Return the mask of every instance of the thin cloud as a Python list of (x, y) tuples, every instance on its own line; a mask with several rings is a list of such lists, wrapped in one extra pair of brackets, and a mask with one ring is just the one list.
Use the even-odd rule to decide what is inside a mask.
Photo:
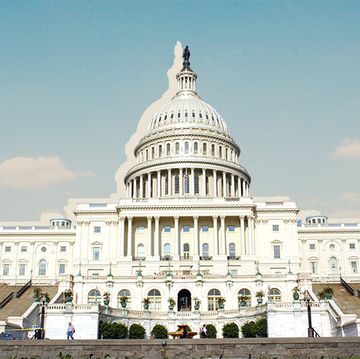
[(345, 139), (342, 144), (339, 145), (336, 149), (333, 155), (333, 158), (338, 159), (360, 159), (360, 141), (359, 137), (354, 139)]
[(355, 205), (360, 204), (360, 193), (350, 192), (345, 192), (338, 196), (338, 200), (350, 205)]
[(73, 181), (77, 176), (71, 170), (67, 169), (61, 159), (56, 156), (49, 156), (47, 157), (39, 157), (35, 158), (29, 157), (16, 157), (5, 160), (0, 163), (0, 186), (3, 187), (15, 189), (34, 189), (45, 188), (56, 184)]

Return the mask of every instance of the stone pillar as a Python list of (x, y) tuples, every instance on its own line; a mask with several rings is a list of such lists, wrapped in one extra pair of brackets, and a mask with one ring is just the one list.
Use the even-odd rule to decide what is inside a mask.
[(193, 216), (194, 230), (194, 260), (197, 260), (199, 256), (199, 237), (198, 220), (199, 216)]
[(174, 216), (174, 229), (175, 233), (174, 238), (174, 256), (177, 260), (179, 257), (179, 216)]
[(248, 216), (248, 225), (249, 243), (249, 254), (252, 255), (254, 254), (254, 235), (253, 218), (252, 216)]
[(179, 179), (179, 194), (180, 196), (183, 195), (183, 185), (184, 179), (183, 170), (184, 169), (180, 168)]
[(217, 197), (217, 181), (216, 170), (213, 170), (213, 197)]
[(153, 218), (155, 218), (155, 228), (154, 245), (154, 256), (159, 257), (160, 240), (160, 238), (159, 233), (160, 235), (159, 226), (159, 217), (157, 216)]
[(147, 218), (147, 230), (148, 234), (147, 243), (147, 256), (150, 257), (152, 256), (152, 217), (150, 216), (148, 217)]
[(168, 169), (168, 196), (172, 196), (172, 184), (171, 169)]
[(231, 197), (235, 197), (235, 179), (234, 174), (231, 174)]
[(119, 250), (119, 255), (120, 257), (124, 257), (124, 252), (125, 254), (124, 247), (124, 243), (125, 245), (124, 238), (124, 231), (125, 225), (124, 227), (125, 217), (121, 216), (119, 218)]
[(226, 238), (225, 221), (225, 216), (220, 216), (221, 222), (221, 233), (220, 250), (220, 255), (225, 255), (226, 253)]
[(189, 186), (190, 184), (190, 195), (194, 196), (195, 192), (195, 173), (194, 168), (191, 168), (190, 181)]
[(246, 249), (245, 232), (245, 224), (244, 217), (242, 216), (240, 216), (240, 220), (241, 234), (241, 254), (244, 255), (246, 254)]
[(218, 240), (218, 216), (214, 216), (212, 217), (213, 219), (213, 255), (219, 255)]
[(223, 171), (223, 197), (226, 197), (227, 196), (226, 189), (227, 185), (226, 187), (226, 172)]
[(202, 190), (201, 192), (204, 197), (207, 195), (206, 190), (206, 171), (203, 167), (202, 172)]
[(246, 196), (249, 197), (249, 184), (247, 181), (246, 186)]
[(137, 177), (135, 177), (133, 181), (134, 181), (134, 198), (138, 198), (137, 183)]
[(159, 197), (160, 199), (161, 195), (161, 172), (159, 171), (157, 171), (157, 197)]
[(127, 245), (127, 257), (132, 257), (132, 225), (133, 217), (128, 217), (128, 228)]
[(237, 185), (238, 183), (237, 188), (237, 196), (240, 197), (241, 197), (241, 181), (240, 177), (237, 177)]
[(246, 180), (242, 179), (242, 196), (246, 197), (244, 196), (246, 196), (245, 185), (245, 181)]
[(143, 175), (140, 175), (140, 192), (139, 197), (142, 198), (143, 198)]
[(147, 190), (147, 197), (150, 198), (151, 198), (151, 189), (152, 183), (151, 174), (149, 171), (148, 175)]

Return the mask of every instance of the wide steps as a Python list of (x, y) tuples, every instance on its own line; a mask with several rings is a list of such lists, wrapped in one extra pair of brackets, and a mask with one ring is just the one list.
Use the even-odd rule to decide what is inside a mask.
[(0, 302), (6, 298), (10, 293), (15, 292), (16, 292), (22, 288), (22, 286), (13, 286), (4, 284), (0, 284)]

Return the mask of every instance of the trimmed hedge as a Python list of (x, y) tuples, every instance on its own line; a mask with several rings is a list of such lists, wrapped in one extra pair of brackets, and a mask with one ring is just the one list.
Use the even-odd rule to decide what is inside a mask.
[(236, 323), (232, 322), (232, 323), (225, 324), (222, 329), (223, 334), (223, 338), (239, 338), (239, 328)]
[(168, 337), (168, 331), (166, 327), (160, 324), (156, 324), (153, 328), (151, 332), (151, 333), (155, 339), (167, 339)]
[(217, 331), (216, 327), (212, 324), (207, 324), (205, 325), (207, 332), (207, 338), (216, 338), (217, 336)]
[(128, 330), (127, 326), (121, 323), (115, 323), (117, 322), (112, 323), (108, 322), (103, 322), (101, 323), (100, 324), (100, 338), (107, 339), (126, 339), (128, 336)]
[(267, 337), (267, 322), (266, 318), (260, 317), (262, 318), (258, 318), (255, 322), (253, 321), (244, 323), (241, 328), (241, 331), (243, 335), (243, 337), (247, 338), (256, 337)]
[(129, 339), (144, 339), (146, 331), (144, 327), (142, 325), (138, 324), (132, 324), (129, 329)]

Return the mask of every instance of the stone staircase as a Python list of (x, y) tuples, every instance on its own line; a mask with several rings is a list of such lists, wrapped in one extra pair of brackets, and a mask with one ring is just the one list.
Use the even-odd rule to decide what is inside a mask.
[[(321, 284), (317, 283), (313, 285), (313, 292), (316, 294), (322, 290), (326, 287), (331, 287), (334, 292), (333, 299), (337, 305), (342, 311), (343, 313), (348, 314), (356, 314), (360, 319), (360, 298), (356, 296), (351, 295), (345, 288), (342, 284), (338, 283), (325, 283)], [(355, 289), (360, 288), (360, 283), (350, 283), (351, 287)]]
[[(49, 294), (50, 300), (55, 296), (58, 290), (58, 286), (35, 286), (28, 287), (25, 291), (19, 298), (14, 298), (1, 309), (0, 310), (0, 321), (6, 320), (9, 317), (17, 316), (21, 316), (27, 311), (34, 301), (33, 296), (33, 291), (35, 287), (41, 289), (43, 293), (47, 292)], [(12, 291), (16, 292), (22, 288), (21, 286), (15, 286), (8, 294)], [(4, 288), (4, 293), (6, 292)]]
[(22, 286), (13, 286), (4, 284), (0, 284), (0, 302), (4, 300), (10, 293), (15, 292), (16, 292), (22, 288)]

